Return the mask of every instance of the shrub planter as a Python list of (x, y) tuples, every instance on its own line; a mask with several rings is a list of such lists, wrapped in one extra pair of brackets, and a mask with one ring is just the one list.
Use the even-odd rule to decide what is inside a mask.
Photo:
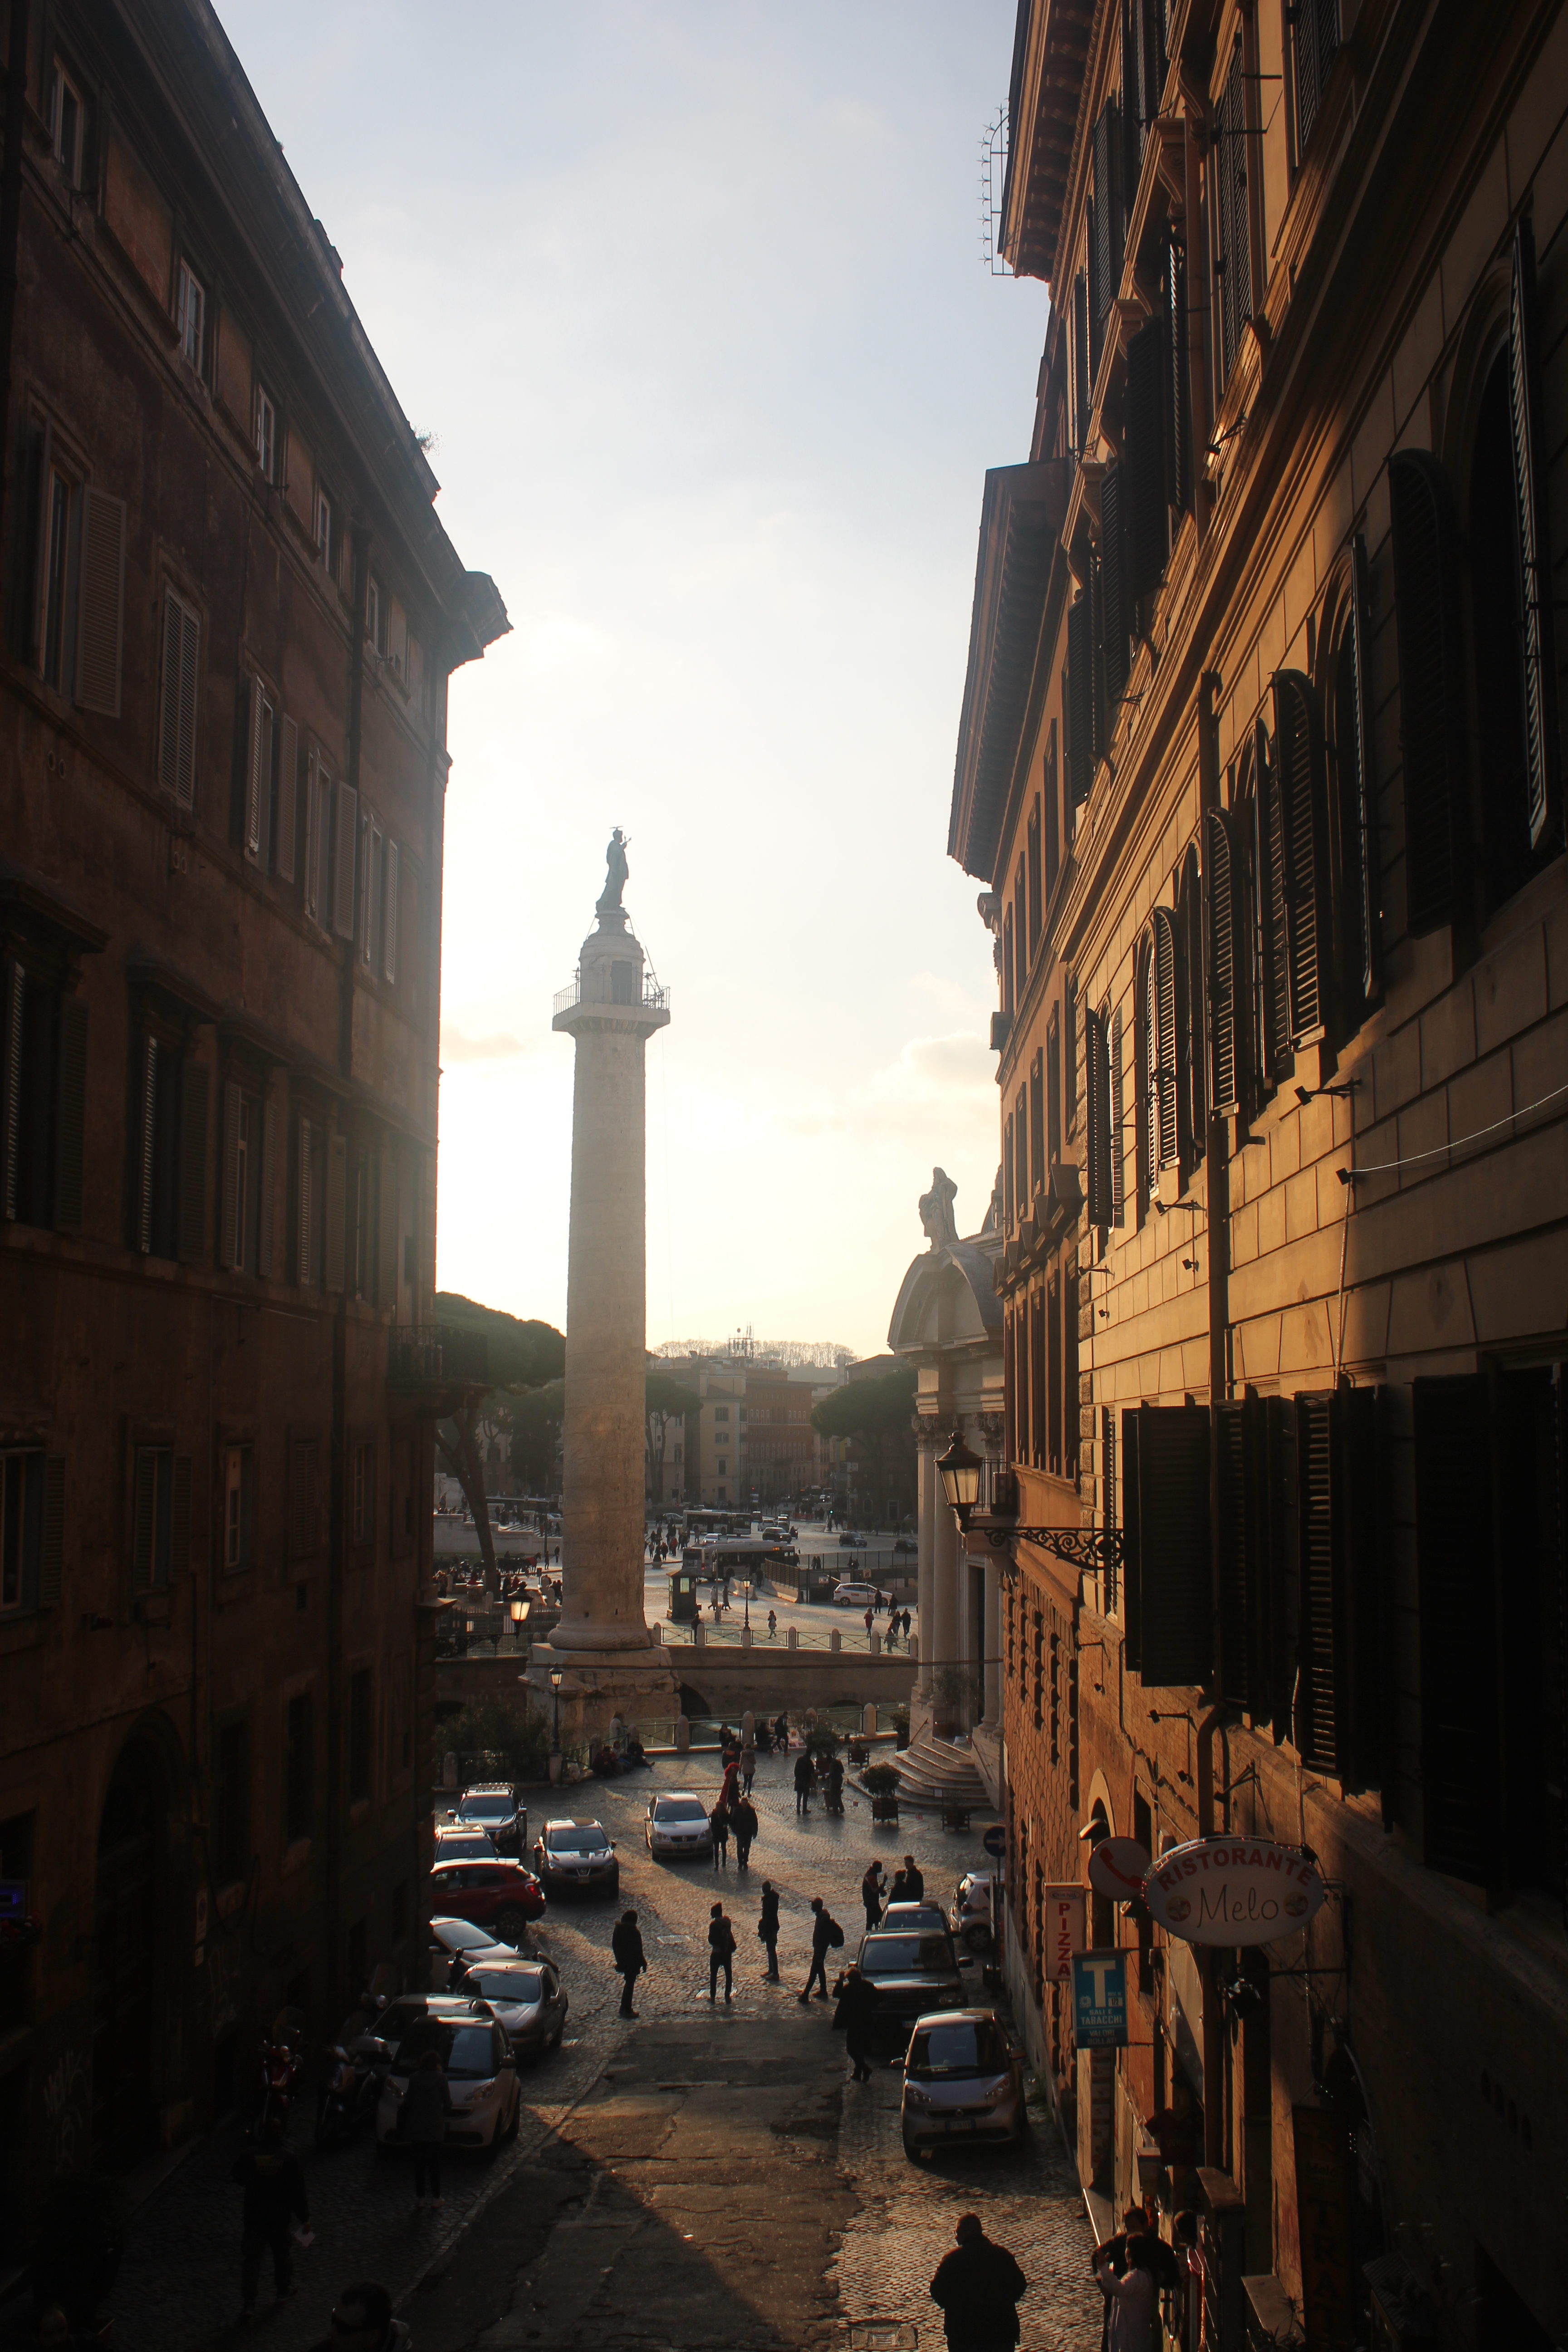
[(899, 1800), (896, 1794), (877, 1794), (871, 1798), (871, 1811), (873, 1823), (898, 1824), (900, 1816), (899, 1808)]

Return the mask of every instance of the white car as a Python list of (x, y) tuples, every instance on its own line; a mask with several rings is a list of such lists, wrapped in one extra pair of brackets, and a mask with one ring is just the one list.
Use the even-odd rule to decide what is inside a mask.
[(546, 1960), (494, 1962), (480, 1955), (467, 1967), (463, 1990), (487, 2002), (504, 2028), (509, 2042), (518, 2055), (534, 2058), (559, 2048), (568, 2016), (569, 1998), (555, 1968)]
[(868, 1604), (875, 1605), (878, 1589), (868, 1582), (847, 1580), (836, 1584), (832, 1597), (835, 1605), (859, 1607), (862, 1611)]
[(671, 1791), (656, 1794), (648, 1803), (646, 1825), (646, 1840), (650, 1855), (679, 1858), (711, 1853), (711, 1833), (707, 1809), (700, 1798), (691, 1792)]
[(434, 2047), (443, 2063), (451, 2103), (445, 2133), (447, 2146), (494, 2148), (516, 2136), (521, 2099), (515, 2056), (489, 2002), (475, 1996), (450, 1995), (405, 1996), (391, 2003), (379, 2021), (379, 2038), (390, 2053), (390, 2063), (376, 2112), (376, 2136), (379, 2147), (390, 2150), (401, 2144), (400, 2110), (412, 2072), (426, 2051)]

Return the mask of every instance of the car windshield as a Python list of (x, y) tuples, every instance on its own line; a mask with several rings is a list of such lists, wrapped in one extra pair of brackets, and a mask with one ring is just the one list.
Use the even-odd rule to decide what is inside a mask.
[(496, 2003), (517, 2004), (536, 2003), (543, 1998), (542, 1971), (539, 1969), (481, 1968), (469, 1969), (468, 1980), (480, 1996)]
[(596, 1825), (552, 1829), (546, 1832), (546, 1845), (552, 1852), (570, 1853), (587, 1853), (603, 1850), (606, 1843), (605, 1832)]
[(695, 1797), (662, 1797), (655, 1801), (654, 1818), (662, 1822), (698, 1822), (707, 1821), (706, 1810)]
[(512, 1802), (503, 1795), (465, 1798), (459, 1809), (460, 1818), (479, 1821), (504, 1821), (510, 1818), (514, 1811)]
[(411, 2025), (399, 2044), (394, 2063), (395, 2071), (411, 2071), (426, 2051), (435, 2048), (448, 2076), (472, 2080), (488, 2078), (495, 2072), (491, 2032), (489, 2024), (461, 2024), (445, 2019), (425, 2016)]
[(454, 1856), (488, 1856), (495, 1851), (488, 1833), (479, 1831), (454, 1830), (439, 1832), (437, 1841), (437, 1853), (447, 1858)]
[(942, 1934), (926, 1933), (916, 1935), (877, 1936), (867, 1938), (858, 1962), (863, 1973), (871, 1977), (921, 1973), (949, 1973), (951, 1966), (948, 1939)]
[(450, 1949), (476, 1949), (491, 1944), (495, 1939), (486, 1931), (464, 1922), (450, 1919), (432, 1923), (433, 1929)]
[(909, 2074), (929, 2078), (995, 2074), (1005, 2070), (1006, 2046), (995, 2021), (990, 2019), (970, 2019), (921, 2027), (914, 2035), (906, 2069)]

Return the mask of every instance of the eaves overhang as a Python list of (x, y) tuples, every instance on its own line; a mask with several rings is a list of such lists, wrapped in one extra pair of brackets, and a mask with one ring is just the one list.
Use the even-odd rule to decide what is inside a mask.
[(967, 669), (955, 764), (947, 851), (967, 873), (992, 882), (999, 835), (1027, 705), (1055, 552), (1071, 480), (1071, 460), (1049, 459), (988, 470), (983, 504)]
[(1098, 0), (1021, 0), (1013, 62), (1008, 165), (1005, 185), (1000, 250), (1016, 275), (1058, 282), (1057, 248), (1071, 167)]

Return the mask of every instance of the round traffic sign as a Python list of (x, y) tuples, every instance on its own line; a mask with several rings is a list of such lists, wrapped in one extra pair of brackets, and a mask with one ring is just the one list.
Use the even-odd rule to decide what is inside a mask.
[(1005, 1826), (1001, 1824), (993, 1824), (983, 1832), (982, 1846), (989, 1856), (1000, 1860), (1005, 1852), (1006, 1835)]
[(1128, 1903), (1142, 1895), (1144, 1881), (1151, 1867), (1151, 1855), (1142, 1843), (1130, 1837), (1110, 1836), (1097, 1843), (1089, 1855), (1089, 1874), (1091, 1886), (1099, 1893), (1119, 1902)]

